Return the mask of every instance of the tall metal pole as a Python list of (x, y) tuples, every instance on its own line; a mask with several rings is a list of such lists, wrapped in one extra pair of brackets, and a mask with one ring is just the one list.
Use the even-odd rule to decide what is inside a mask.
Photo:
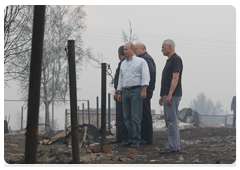
[(72, 143), (72, 150), (73, 162), (74, 164), (78, 164), (80, 160), (79, 153), (79, 128), (77, 118), (77, 107), (76, 80), (75, 58), (75, 42), (72, 40), (68, 40), (68, 53), (69, 71), (69, 79), (70, 93), (70, 97), (71, 115), (71, 125)]
[(21, 112), (21, 130), (23, 130), (23, 107), (22, 105)]
[(90, 111), (89, 100), (87, 101), (88, 109), (88, 123), (90, 126)]
[(82, 103), (82, 113), (83, 125), (84, 123), (84, 103)]
[(110, 133), (110, 129), (111, 117), (111, 113), (110, 108), (111, 110), (110, 103), (110, 93), (108, 93), (108, 130)]
[(99, 130), (99, 100), (97, 96), (96, 100), (97, 104), (97, 127)]
[(106, 144), (106, 63), (102, 63), (102, 78), (101, 82), (102, 80), (101, 87), (101, 150), (103, 153), (103, 146), (107, 145)]
[(46, 6), (44, 5), (35, 5), (34, 8), (33, 30), (32, 37), (32, 48), (31, 55), (30, 74), (29, 87), (28, 102), (27, 125), (26, 129), (25, 152), (25, 163), (28, 164), (36, 164), (37, 146), (38, 126), (39, 112), (40, 90), (40, 86), (42, 65), (43, 43), (44, 37), (45, 15), (45, 10)]
[(65, 129), (66, 131), (68, 127), (67, 126), (67, 109), (65, 109)]
[[(53, 97), (52, 106), (52, 128), (51, 128), (54, 132), (54, 99)], [(54, 69), (53, 67), (52, 80), (52, 85), (53, 83), (52, 88), (52, 92), (54, 96)]]
[(77, 113), (78, 117), (78, 124), (80, 124), (80, 110), (78, 105), (78, 115)]

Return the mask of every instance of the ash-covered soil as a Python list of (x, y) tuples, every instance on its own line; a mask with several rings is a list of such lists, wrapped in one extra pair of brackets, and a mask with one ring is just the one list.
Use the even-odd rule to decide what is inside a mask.
[[(235, 162), (236, 158), (236, 129), (221, 127), (206, 127), (202, 128), (198, 127), (193, 127), (180, 130), (181, 144), (180, 152), (176, 153), (159, 154), (160, 150), (166, 147), (168, 142), (167, 139), (167, 133), (166, 129), (162, 129), (162, 131), (154, 131), (154, 139), (152, 145), (141, 145), (137, 148), (124, 147), (117, 144), (110, 144), (111, 149), (111, 153), (87, 153), (87, 147), (96, 149), (100, 148), (101, 134), (97, 128), (91, 125), (82, 125), (84, 126), (88, 126), (88, 132), (85, 144), (80, 149), (80, 163), (83, 164), (231, 164)], [(64, 145), (62, 139), (50, 145), (38, 145), (37, 159), (37, 163), (42, 164), (72, 164), (72, 148), (69, 148), (65, 143)], [(9, 134), (5, 134), (4, 139), (4, 154), (5, 162), (11, 164), (19, 164), (24, 163), (25, 139), (25, 134), (22, 132), (12, 132)], [(114, 139), (114, 136), (108, 131), (106, 140), (107, 146), (109, 141)]]

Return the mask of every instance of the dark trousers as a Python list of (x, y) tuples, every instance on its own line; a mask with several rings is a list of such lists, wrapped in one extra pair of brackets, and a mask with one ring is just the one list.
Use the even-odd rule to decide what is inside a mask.
[(152, 144), (153, 138), (153, 127), (152, 123), (151, 106), (151, 100), (153, 93), (154, 92), (150, 92), (147, 88), (147, 96), (143, 101), (142, 119), (141, 126), (141, 139), (145, 140), (147, 143)]
[(117, 131), (117, 140), (120, 141), (128, 141), (128, 133), (124, 120), (123, 111), (122, 102), (120, 102), (116, 101), (116, 115)]

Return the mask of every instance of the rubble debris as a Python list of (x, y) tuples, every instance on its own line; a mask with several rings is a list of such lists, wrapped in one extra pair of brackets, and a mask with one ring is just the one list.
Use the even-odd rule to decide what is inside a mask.
[(122, 161), (119, 157), (118, 161), (122, 162), (123, 160)]
[(103, 146), (103, 149), (104, 153), (111, 153), (112, 151), (110, 145), (105, 145), (107, 146)]
[(91, 148), (87, 148), (87, 152), (86, 153), (88, 154), (92, 152)]
[[(79, 148), (81, 148), (86, 140), (87, 131), (87, 127), (80, 128), (79, 126)], [(68, 147), (72, 147), (72, 136), (70, 136), (70, 141), (69, 139)]]
[(129, 151), (129, 155), (130, 154), (136, 155), (136, 151), (132, 150), (134, 151)]
[(94, 153), (98, 153), (101, 152), (101, 148), (96, 148), (98, 149), (92, 148), (92, 152)]
[(187, 123), (193, 123), (193, 126), (199, 127), (203, 127), (205, 125), (202, 123), (201, 116), (196, 110), (192, 110), (191, 108), (183, 108), (183, 109), (179, 111), (178, 118), (179, 121)]
[[(82, 124), (84, 125), (79, 125), (79, 127), (84, 128), (82, 127), (87, 127), (86, 143), (87, 144), (99, 143), (101, 142), (101, 139), (98, 137), (101, 137), (101, 132), (98, 128), (93, 125), (87, 124)], [(107, 131), (106, 132), (106, 136), (109, 135), (114, 135), (111, 132)]]

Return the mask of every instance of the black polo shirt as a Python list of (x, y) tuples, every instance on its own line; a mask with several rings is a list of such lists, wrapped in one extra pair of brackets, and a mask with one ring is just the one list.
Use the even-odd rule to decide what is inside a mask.
[(180, 73), (179, 76), (179, 80), (177, 86), (172, 95), (173, 96), (182, 96), (182, 87), (181, 83), (183, 67), (182, 60), (175, 52), (166, 62), (165, 66), (162, 72), (161, 88), (160, 92), (160, 96), (166, 96), (170, 93), (169, 92), (171, 86), (171, 82), (173, 77), (173, 73), (177, 72)]
[(117, 89), (119, 77), (119, 75), (121, 64), (126, 58), (125, 56), (118, 64), (118, 66), (115, 73), (114, 82), (114, 87), (116, 91)]

